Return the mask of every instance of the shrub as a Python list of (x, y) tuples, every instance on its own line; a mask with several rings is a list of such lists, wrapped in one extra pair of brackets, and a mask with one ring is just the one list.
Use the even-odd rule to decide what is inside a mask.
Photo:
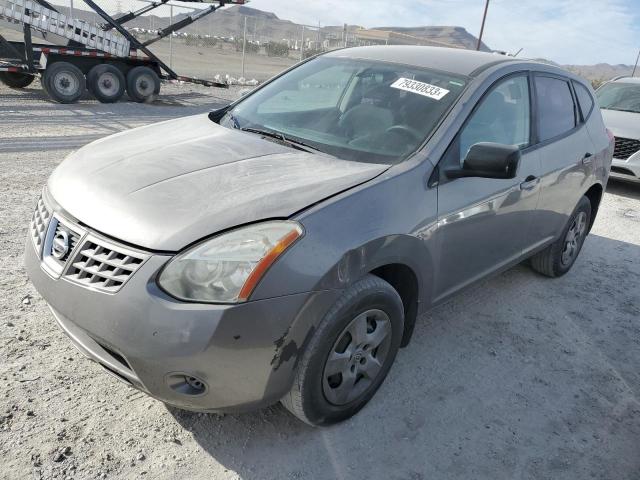
[(266, 44), (266, 52), (268, 56), (273, 57), (287, 57), (289, 54), (289, 48), (286, 43), (274, 42), (270, 42)]

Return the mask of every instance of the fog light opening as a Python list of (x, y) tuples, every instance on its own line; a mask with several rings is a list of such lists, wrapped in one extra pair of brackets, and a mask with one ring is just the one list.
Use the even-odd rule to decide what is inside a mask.
[(198, 391), (204, 391), (205, 387), (204, 383), (195, 377), (189, 376), (185, 376), (185, 379), (186, 383), (194, 389)]
[(166, 379), (167, 383), (171, 389), (180, 394), (190, 396), (196, 396), (205, 394), (208, 388), (205, 382), (196, 376), (184, 373), (175, 373), (167, 376)]

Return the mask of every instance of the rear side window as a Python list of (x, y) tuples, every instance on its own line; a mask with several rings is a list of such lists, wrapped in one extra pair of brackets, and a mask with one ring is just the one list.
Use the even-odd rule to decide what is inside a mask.
[(573, 129), (576, 125), (575, 107), (569, 83), (567, 81), (552, 77), (541, 76), (537, 75), (535, 78), (535, 83), (537, 99), (537, 108), (538, 116), (537, 120), (539, 140), (541, 142), (561, 135)]
[(582, 114), (582, 118), (585, 120), (589, 115), (594, 105), (594, 101), (590, 93), (587, 88), (583, 85), (577, 82), (573, 82), (575, 91)]

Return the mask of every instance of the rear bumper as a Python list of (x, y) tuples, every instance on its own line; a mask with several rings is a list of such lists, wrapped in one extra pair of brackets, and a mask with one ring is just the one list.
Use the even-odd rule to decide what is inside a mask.
[(614, 158), (612, 161), (611, 172), (611, 178), (630, 181), (640, 181), (640, 154), (636, 154), (627, 160), (623, 160)]
[[(52, 278), (41, 266), (41, 262), (29, 238), (25, 250), (25, 265), (30, 279), (49, 305), (58, 323), (79, 350), (122, 381), (166, 403), (185, 409), (204, 411), (239, 411), (255, 409), (277, 402), (290, 389), (297, 360), (308, 335), (339, 295), (339, 291), (313, 292), (233, 305), (211, 305), (183, 303), (169, 297), (157, 288), (153, 279), (169, 257), (157, 255), (150, 257), (117, 294), (108, 294), (83, 287), (65, 280)], [(176, 381), (191, 376), (203, 382), (205, 390), (196, 392), (180, 387)]]

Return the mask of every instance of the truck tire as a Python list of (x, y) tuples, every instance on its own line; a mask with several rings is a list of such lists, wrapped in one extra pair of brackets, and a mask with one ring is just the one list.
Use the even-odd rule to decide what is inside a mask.
[(98, 101), (102, 103), (115, 103), (122, 97), (125, 91), (126, 83), (125, 76), (119, 69), (112, 65), (106, 64), (101, 64), (93, 67), (89, 72), (87, 76), (87, 84), (88, 88)]
[(58, 103), (69, 104), (77, 102), (82, 96), (86, 89), (86, 80), (84, 75), (80, 69), (71, 63), (65, 62), (56, 62), (47, 67), (44, 80), (46, 87), (45, 89), (51, 98)]
[(401, 342), (404, 326), (404, 310), (402, 301), (398, 293), (389, 283), (373, 275), (367, 275), (347, 289), (323, 318), (298, 361), (292, 388), (281, 400), (282, 404), (299, 419), (313, 426), (329, 425), (347, 419), (359, 411), (373, 396), (384, 380), (393, 363)]
[(35, 76), (18, 72), (0, 72), (0, 81), (6, 85), (10, 87), (19, 89), (24, 88), (30, 85), (34, 80)]
[(159, 94), (160, 88), (160, 80), (158, 76), (151, 68), (140, 66), (130, 70), (127, 75), (127, 92), (131, 100), (139, 103), (152, 101)]
[(549, 277), (559, 277), (565, 274), (571, 269), (581, 250), (590, 228), (592, 211), (590, 202), (587, 197), (583, 196), (578, 203), (559, 239), (544, 250), (533, 256), (530, 261), (531, 267), (537, 272)]

